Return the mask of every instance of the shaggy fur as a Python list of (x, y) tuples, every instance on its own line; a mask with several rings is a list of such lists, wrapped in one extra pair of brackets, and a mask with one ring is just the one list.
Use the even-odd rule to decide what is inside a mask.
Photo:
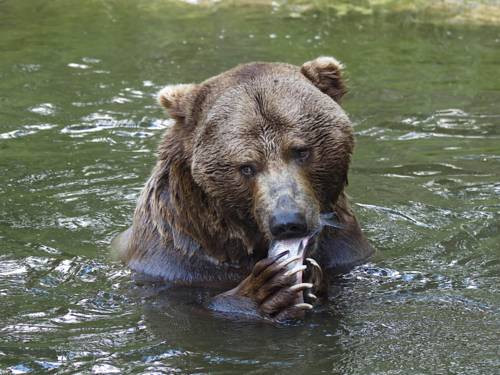
[[(354, 142), (351, 123), (338, 103), (346, 90), (341, 73), (342, 66), (335, 58), (321, 57), (300, 67), (279, 63), (254, 63), (241, 65), (199, 84), (168, 86), (160, 91), (158, 100), (175, 120), (175, 125), (168, 129), (160, 143), (158, 161), (138, 201), (132, 227), (119, 238), (123, 260), (135, 271), (175, 283), (193, 285), (235, 285), (246, 280), (258, 261), (266, 257), (272, 236), (269, 226), (269, 216), (286, 200), (304, 214), (309, 230), (319, 230), (319, 213), (336, 212), (343, 229), (323, 228), (310, 251), (324, 270), (343, 271), (365, 260), (373, 251), (361, 232), (344, 192)], [(242, 167), (247, 173), (252, 172), (250, 176), (242, 174)]]

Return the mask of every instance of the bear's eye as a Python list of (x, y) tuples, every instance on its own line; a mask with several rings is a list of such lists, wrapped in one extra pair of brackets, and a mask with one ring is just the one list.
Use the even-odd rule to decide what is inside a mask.
[(297, 161), (301, 163), (305, 162), (310, 156), (310, 150), (306, 149), (295, 149), (293, 150), (292, 151), (292, 157)]
[(240, 172), (243, 176), (247, 177), (251, 177), (255, 175), (256, 171), (254, 167), (250, 165), (244, 165), (240, 166)]

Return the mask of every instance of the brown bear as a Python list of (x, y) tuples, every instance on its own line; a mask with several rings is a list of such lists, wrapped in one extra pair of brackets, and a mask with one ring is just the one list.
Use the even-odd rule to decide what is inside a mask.
[[(213, 298), (209, 306), (214, 310), (246, 314), (277, 321), (299, 317), (312, 306), (305, 303), (296, 304), (296, 294), (312, 287), (307, 283), (297, 284), (286, 267), (290, 260), (282, 253), (273, 257), (267, 257), (269, 247), (274, 240), (311, 237), (305, 252), (312, 262), (319, 264), (325, 276), (317, 293), (324, 293), (328, 285), (326, 275), (345, 271), (366, 260), (374, 251), (362, 233), (344, 192), (354, 141), (351, 123), (338, 103), (346, 90), (341, 72), (342, 66), (334, 57), (320, 57), (299, 67), (282, 63), (252, 63), (241, 65), (198, 84), (183, 84), (164, 87), (157, 99), (176, 122), (165, 133), (159, 147), (158, 161), (138, 200), (132, 226), (115, 241), (123, 259), (133, 271), (179, 285), (234, 288)], [(336, 213), (339, 225), (335, 228), (321, 226), (321, 213)]]

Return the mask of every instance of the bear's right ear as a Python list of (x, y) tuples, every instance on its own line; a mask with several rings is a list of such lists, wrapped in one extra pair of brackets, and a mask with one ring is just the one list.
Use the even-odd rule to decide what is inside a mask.
[(157, 100), (160, 105), (167, 109), (170, 116), (176, 119), (182, 119), (186, 117), (185, 108), (185, 99), (187, 98), (188, 94), (192, 92), (196, 85), (194, 84), (177, 84), (167, 86), (160, 90), (157, 95)]
[(319, 89), (324, 93), (328, 95), (337, 102), (339, 102), (341, 98), (347, 91), (341, 72), (344, 67), (343, 64), (333, 57), (322, 56), (324, 57), (319, 57), (314, 60), (304, 63), (301, 68), (301, 73), (307, 78)]

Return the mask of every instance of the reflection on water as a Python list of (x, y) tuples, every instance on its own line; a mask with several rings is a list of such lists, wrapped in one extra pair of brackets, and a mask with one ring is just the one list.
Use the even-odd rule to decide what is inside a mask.
[[(206, 372), (386, 374), (486, 374), (500, 371), (498, 340), (500, 333), (500, 127), (499, 26), (428, 24), (425, 19), (411, 13), (337, 14), (329, 8), (285, 8), (281, 6), (198, 7), (171, 1), (135, 2), (18, 2), (0, 1), (0, 302), (0, 373), (33, 373), (49, 371), (60, 373), (202, 373)], [(359, 219), (379, 253), (374, 260), (335, 281), (329, 303), (317, 309), (305, 322), (286, 327), (222, 319), (198, 308), (210, 296), (206, 290), (174, 289), (131, 284), (129, 271), (109, 258), (109, 240), (129, 224), (136, 198), (153, 165), (155, 148), (163, 130), (172, 124), (154, 102), (154, 94), (163, 84), (199, 81), (243, 61), (278, 60), (299, 64), (320, 54), (332, 54), (346, 63), (351, 91), (344, 103), (354, 122), (358, 141), (348, 188)]]

